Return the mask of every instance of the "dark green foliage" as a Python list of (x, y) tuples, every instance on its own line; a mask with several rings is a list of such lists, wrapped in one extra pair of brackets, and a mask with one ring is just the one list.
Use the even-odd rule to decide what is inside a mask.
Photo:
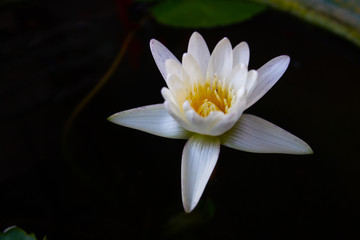
[(167, 25), (178, 27), (189, 27), (193, 28), (221, 26), (239, 22), (246, 20), (261, 12), (265, 9), (265, 6), (261, 4), (251, 2), (234, 0), (191, 0), (166, 0), (160, 2), (151, 9), (153, 16), (160, 22)]

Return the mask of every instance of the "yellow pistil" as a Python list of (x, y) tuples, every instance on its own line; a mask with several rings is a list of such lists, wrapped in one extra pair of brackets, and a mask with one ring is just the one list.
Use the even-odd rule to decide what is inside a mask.
[(216, 111), (221, 111), (225, 114), (227, 113), (233, 102), (235, 100), (234, 97), (233, 91), (229, 90), (222, 81), (218, 81), (216, 75), (212, 81), (208, 80), (203, 84), (198, 83), (194, 86), (192, 88), (188, 93), (187, 99), (192, 107), (199, 115), (203, 117), (207, 117), (211, 112)]

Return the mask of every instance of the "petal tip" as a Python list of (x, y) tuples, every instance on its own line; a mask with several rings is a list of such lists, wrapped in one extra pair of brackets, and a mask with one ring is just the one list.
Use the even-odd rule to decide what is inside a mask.
[(232, 53), (232, 48), (230, 40), (226, 37), (222, 38), (218, 43), (219, 45), (220, 43), (228, 46), (229, 47), (230, 47)]
[(313, 155), (314, 153), (314, 152), (311, 147), (307, 144), (306, 143), (306, 148), (304, 150), (304, 154), (307, 155)]
[(152, 40), (151, 38), (149, 42), (150, 48), (154, 47), (152, 46), (158, 42), (156, 39), (152, 38)]
[(239, 45), (245, 47), (249, 47), (248, 43), (246, 41), (242, 41), (242, 43), (241, 41)]
[(202, 36), (199, 32), (195, 31), (194, 31), (191, 36), (192, 37), (202, 37)]
[(113, 115), (112, 115), (108, 117), (107, 120), (108, 121), (112, 122), (112, 119)]
[(296, 151), (294, 148), (293, 152), (289, 151), (291, 152), (286, 152), (287, 154), (302, 155), (310, 155), (314, 154), (313, 150), (312, 149), (307, 143), (300, 139), (297, 140), (301, 140), (296, 144), (298, 145)]
[(114, 113), (116, 114), (113, 114), (107, 118), (107, 120), (113, 123), (116, 123), (115, 119), (117, 115), (118, 117), (119, 113)]
[(193, 211), (194, 207), (191, 208), (191, 207), (184, 205), (184, 211), (187, 213), (191, 213)]
[(281, 58), (282, 58), (284, 62), (284, 63), (288, 65), (290, 62), (290, 56), (286, 55), (282, 55), (278, 57)]
[(312, 149), (306, 142), (299, 138), (297, 138), (296, 143), (297, 141), (298, 151), (293, 153), (293, 154), (304, 155), (310, 155), (314, 154), (313, 150)]

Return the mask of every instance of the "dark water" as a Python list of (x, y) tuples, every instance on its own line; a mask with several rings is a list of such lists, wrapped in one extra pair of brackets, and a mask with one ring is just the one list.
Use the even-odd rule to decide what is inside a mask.
[(251, 52), (250, 67), (256, 69), (272, 58), (282, 54), (290, 55), (291, 62), (287, 72), (268, 94), (247, 111), (277, 124), (308, 142), (316, 154), (309, 156), (251, 154), (222, 147), (217, 167), (196, 210), (190, 214), (185, 214), (182, 208), (180, 186), (180, 160), (185, 141), (165, 139), (112, 124), (105, 119), (115, 112), (140, 106), (163, 102), (160, 90), (165, 84), (151, 56), (148, 43), (151, 38), (161, 40), (179, 59), (186, 50), (187, 42), (194, 29), (175, 29), (160, 25), (150, 19), (138, 30), (124, 60), (108, 83), (82, 111), (73, 123), (66, 141), (62, 142), (65, 122), (76, 105), (101, 78), (113, 61), (127, 33), (146, 12), (146, 5), (123, 6), (126, 1), (28, 1), (3, 6), (0, 10), (0, 180), (0, 230), (15, 224), (40, 237), (47, 235), (49, 240), (70, 239), (272, 239), (283, 237), (290, 239), (347, 239), (358, 225), (360, 192), (359, 125), (360, 82), (359, 77), (360, 50), (343, 39), (282, 13), (269, 11), (243, 23), (211, 29), (197, 29), (207, 41), (211, 50), (222, 37), (227, 36), (234, 46), (242, 40), (249, 42)]

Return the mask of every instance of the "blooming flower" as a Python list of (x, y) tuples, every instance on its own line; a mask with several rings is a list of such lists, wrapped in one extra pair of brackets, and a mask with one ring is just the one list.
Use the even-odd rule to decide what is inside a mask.
[(140, 130), (163, 137), (188, 140), (183, 150), (181, 172), (182, 200), (185, 211), (190, 212), (195, 208), (201, 196), (218, 159), (221, 144), (228, 147), (244, 151), (262, 153), (311, 154), (311, 148), (303, 141), (290, 133), (263, 119), (243, 112), (261, 98), (278, 80), (289, 66), (290, 58), (284, 55), (274, 58), (257, 70), (248, 71), (249, 55), (249, 48), (246, 42), (242, 42), (232, 49), (231, 43), (227, 38), (223, 38), (216, 46), (211, 55), (205, 41), (199, 33), (194, 32), (189, 40), (188, 52), (183, 55), (181, 64), (177, 59), (167, 48), (155, 39), (150, 40), (150, 48), (155, 61), (167, 85), (160, 91), (165, 100), (164, 104), (155, 104), (120, 112), (109, 117), (110, 121), (120, 125)]

